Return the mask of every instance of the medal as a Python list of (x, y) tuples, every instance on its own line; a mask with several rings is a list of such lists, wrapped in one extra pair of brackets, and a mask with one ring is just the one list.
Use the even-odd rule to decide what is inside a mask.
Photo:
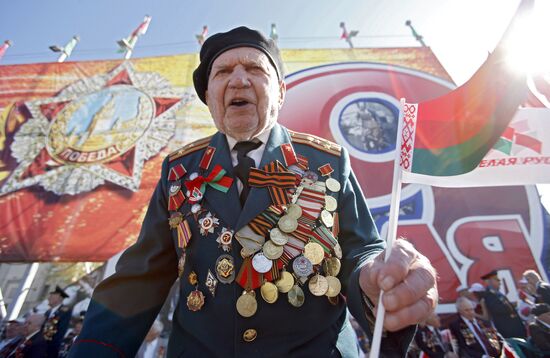
[(310, 183), (314, 183), (318, 181), (318, 176), (315, 172), (311, 171), (306, 171), (303, 176), (302, 179), (303, 181), (304, 179), (306, 180), (310, 182)]
[(288, 236), (282, 232), (279, 228), (272, 228), (270, 232), (270, 237), (272, 242), (276, 245), (281, 246), (285, 245), (288, 241)]
[(214, 298), (215, 295), (216, 287), (217, 287), (218, 281), (213, 274), (209, 268), (206, 279), (205, 284)]
[(232, 256), (227, 254), (222, 254), (217, 260), (215, 265), (216, 275), (219, 281), (226, 284), (233, 282), (235, 275), (234, 264)]
[(178, 261), (178, 277), (180, 277), (181, 278), (184, 272), (184, 270), (186, 259), (186, 254), (185, 250), (183, 250)]
[(298, 226), (298, 221), (294, 218), (293, 218), (288, 215), (285, 215), (280, 218), (278, 222), (278, 226), (280, 230), (286, 233), (290, 233), (294, 231), (295, 231)]
[(294, 260), (293, 265), (293, 270), (296, 275), (303, 277), (308, 277), (312, 272), (313, 274), (313, 268), (312, 264), (305, 256), (301, 255)]
[(308, 286), (311, 293), (316, 296), (322, 296), (326, 294), (328, 289), (328, 282), (326, 278), (324, 276), (317, 274), (310, 279), (309, 282)]
[(270, 282), (265, 281), (262, 285), (260, 289), (260, 291), (261, 295), (265, 302), (272, 304), (273, 303), (278, 299), (278, 289), (276, 285)]
[(287, 206), (287, 215), (292, 218), (296, 219), (296, 220), (301, 217), (302, 213), (302, 210), (300, 206), (296, 204), (291, 204)]
[(331, 276), (327, 276), (326, 279), (328, 283), (328, 289), (326, 293), (327, 297), (334, 297), (338, 295), (340, 293), (341, 289), (341, 285), (340, 281), (337, 277)]
[(337, 208), (337, 200), (333, 197), (329, 195), (326, 195), (325, 198), (325, 209), (330, 212), (335, 211)]
[(339, 192), (341, 188), (341, 185), (336, 179), (332, 178), (328, 178), (325, 183), (326, 187), (331, 191), (337, 193), (335, 192)]
[(198, 204), (193, 204), (191, 207), (191, 213), (195, 220), (196, 221), (198, 221), (198, 216), (204, 212), (206, 210), (202, 209), (201, 205), (197, 203)]
[(339, 259), (342, 259), (342, 255), (343, 255), (341, 247), (339, 243), (336, 243), (334, 247), (333, 248), (335, 256)]
[(242, 257), (248, 257), (259, 251), (262, 247), (265, 241), (265, 237), (257, 234), (249, 227), (251, 226), (246, 225), (238, 231), (235, 235), (236, 240), (240, 243), (243, 249), (242, 250), (241, 255), (246, 255)]
[(176, 212), (172, 213), (169, 219), (169, 225), (171, 229), (176, 229), (178, 226), (183, 220), (183, 215), (179, 212)]
[(236, 306), (238, 313), (242, 316), (246, 318), (253, 316), (257, 310), (257, 303), (254, 291), (243, 291), (243, 294), (237, 299)]
[(322, 246), (317, 243), (313, 242), (309, 242), (309, 243), (305, 245), (303, 254), (313, 265), (317, 265), (321, 263), (324, 257), (324, 252)]
[(181, 185), (180, 183), (176, 181), (171, 183), (169, 189), (169, 195), (172, 196), (176, 195), (179, 191), (181, 187)]
[(329, 228), (333, 226), (334, 224), (334, 219), (331, 213), (326, 210), (322, 210), (321, 213), (321, 220), (324, 225)]
[(216, 240), (220, 245), (225, 252), (226, 252), (230, 251), (233, 235), (233, 231), (226, 228), (222, 228), (222, 230), (220, 234)]
[(265, 256), (262, 252), (257, 252), (252, 259), (252, 265), (255, 270), (260, 273), (265, 273), (271, 270), (272, 266), (273, 266), (273, 262)]
[(190, 310), (194, 312), (199, 311), (202, 307), (204, 304), (205, 298), (202, 292), (197, 289), (196, 289), (190, 293), (187, 298), (187, 305), (189, 309)]
[(188, 277), (188, 281), (192, 286), (196, 286), (198, 284), (198, 280), (197, 275), (193, 270), (189, 275)]
[(209, 233), (213, 233), (215, 229), (219, 224), (219, 219), (215, 217), (209, 212), (208, 212), (206, 216), (199, 220), (198, 222), (200, 226), (200, 231), (201, 235), (205, 236)]
[(283, 246), (278, 246), (273, 243), (273, 241), (269, 240), (268, 239), (263, 246), (262, 251), (267, 258), (271, 260), (273, 260), (277, 259), (283, 254), (283, 250), (284, 250)]
[(285, 271), (283, 271), (279, 280), (276, 281), (275, 284), (278, 289), (281, 293), (286, 293), (290, 291), (290, 290), (294, 285), (294, 277), (289, 272)]
[(341, 267), (341, 263), (339, 259), (336, 257), (330, 257), (325, 259), (324, 264), (324, 270), (327, 276), (337, 276), (340, 271)]
[(298, 285), (294, 285), (288, 293), (288, 299), (289, 303), (295, 307), (300, 307), (303, 305), (305, 298), (304, 292), (303, 291)]

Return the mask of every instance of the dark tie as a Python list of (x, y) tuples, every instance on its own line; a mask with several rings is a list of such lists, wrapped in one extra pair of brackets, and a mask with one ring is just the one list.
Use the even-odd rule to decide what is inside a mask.
[(472, 319), (470, 322), (474, 328), (475, 331), (477, 335), (481, 340), (486, 352), (492, 357), (498, 357), (499, 355), (498, 351), (491, 345), (487, 337), (486, 332), (481, 330), (476, 323)]
[(250, 188), (248, 184), (248, 180), (249, 176), (250, 168), (255, 167), (255, 161), (246, 155), (253, 150), (258, 148), (263, 143), (259, 142), (244, 141), (238, 143), (234, 146), (234, 150), (237, 151), (237, 156), (238, 164), (234, 167), (235, 175), (239, 178), (243, 185), (243, 188), (240, 195), (240, 201), (242, 207), (246, 201)]

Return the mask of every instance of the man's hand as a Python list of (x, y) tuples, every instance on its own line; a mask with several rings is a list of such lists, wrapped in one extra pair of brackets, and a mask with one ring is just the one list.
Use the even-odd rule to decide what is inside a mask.
[(381, 253), (372, 261), (366, 264), (361, 270), (359, 279), (360, 287), (377, 307), (380, 290), (384, 290), (383, 301), (386, 312), (384, 322), (384, 328), (390, 331), (395, 331), (420, 322), (427, 318), (434, 310), (438, 300), (438, 294), (436, 284), (436, 274), (434, 269), (427, 258), (418, 252), (409, 242), (402, 239), (395, 240), (388, 262), (384, 262), (385, 251)]

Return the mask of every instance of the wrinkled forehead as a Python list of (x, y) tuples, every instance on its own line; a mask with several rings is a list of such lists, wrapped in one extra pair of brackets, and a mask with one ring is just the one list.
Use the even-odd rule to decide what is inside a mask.
[(209, 76), (216, 69), (229, 67), (233, 67), (240, 64), (243, 65), (258, 65), (266, 69), (275, 76), (277, 76), (276, 70), (269, 58), (264, 52), (252, 47), (237, 47), (223, 52), (213, 61), (210, 67)]

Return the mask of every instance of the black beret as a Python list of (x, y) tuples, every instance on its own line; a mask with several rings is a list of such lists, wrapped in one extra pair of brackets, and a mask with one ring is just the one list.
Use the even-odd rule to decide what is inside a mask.
[(202, 102), (206, 104), (205, 93), (208, 86), (208, 78), (211, 70), (212, 62), (225, 51), (239, 47), (250, 47), (258, 49), (266, 54), (277, 73), (279, 80), (284, 77), (283, 68), (283, 64), (279, 49), (274, 41), (265, 37), (261, 32), (242, 26), (233, 29), (227, 32), (214, 34), (206, 40), (202, 46), (200, 53), (200, 62), (193, 74), (193, 81), (196, 92)]
[(496, 270), (494, 270), (480, 277), (481, 279), (486, 280), (490, 279), (491, 277), (498, 276), (498, 271)]

